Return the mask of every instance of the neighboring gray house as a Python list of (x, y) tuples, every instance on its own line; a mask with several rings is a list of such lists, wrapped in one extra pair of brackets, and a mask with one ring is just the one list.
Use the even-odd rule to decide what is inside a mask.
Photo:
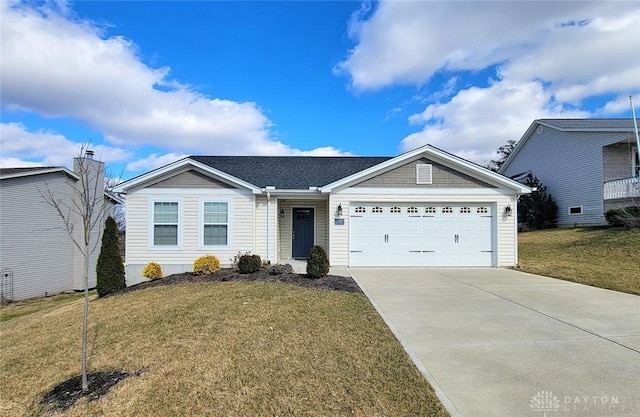
[(519, 141), (514, 150), (498, 172), (515, 179), (520, 179), (530, 172), (539, 179), (558, 204), (559, 210), (559, 225), (564, 226), (604, 224), (606, 210), (640, 203), (639, 181), (640, 165), (634, 130), (633, 120), (629, 118), (612, 119), (608, 118), (594, 119), (540, 119), (534, 121)]
[[(54, 208), (47, 204), (41, 193), (50, 190), (57, 198), (71, 205), (76, 197), (75, 187), (79, 184), (80, 178), (78, 174), (79, 161), (77, 157), (74, 161), (74, 171), (61, 167), (6, 168), (0, 169), (0, 282), (0, 296), (5, 300), (18, 300), (32, 297), (49, 295), (63, 291), (83, 289), (83, 257), (64, 230), (62, 220)], [(89, 287), (95, 287), (96, 281), (95, 265), (99, 254), (103, 226), (96, 228), (92, 234), (92, 245), (98, 245), (90, 259)], [(104, 163), (88, 158), (83, 158), (84, 165), (97, 174), (101, 192), (104, 182)], [(107, 215), (111, 214), (113, 204), (122, 202), (116, 196), (104, 194), (107, 199), (107, 212), (99, 224), (103, 225)], [(82, 243), (82, 219), (72, 219), (76, 226), (77, 240)]]
[(531, 189), (515, 181), (431, 146), (427, 145), (395, 157), (271, 157), (249, 156), (191, 156), (119, 184), (114, 191), (127, 195), (126, 258), (127, 285), (144, 281), (141, 271), (149, 261), (159, 262), (166, 274), (191, 271), (194, 259), (207, 254), (215, 255), (226, 265), (239, 252), (252, 252), (273, 263), (307, 257), (313, 244), (327, 248), (331, 264), (337, 266), (513, 266), (517, 264), (517, 231), (515, 217), (517, 197)]

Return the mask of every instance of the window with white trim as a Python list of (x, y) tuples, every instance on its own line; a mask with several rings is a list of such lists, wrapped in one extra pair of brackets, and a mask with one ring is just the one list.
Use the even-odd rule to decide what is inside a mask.
[(579, 215), (583, 214), (582, 206), (573, 206), (568, 208), (568, 214), (571, 215)]
[(178, 246), (179, 226), (179, 203), (175, 201), (170, 201), (166, 202), (153, 202), (153, 231), (152, 242), (153, 246)]
[(229, 239), (229, 203), (227, 202), (204, 201), (202, 207), (202, 242), (203, 246), (224, 246), (228, 245)]
[(416, 164), (416, 184), (432, 184), (432, 164)]

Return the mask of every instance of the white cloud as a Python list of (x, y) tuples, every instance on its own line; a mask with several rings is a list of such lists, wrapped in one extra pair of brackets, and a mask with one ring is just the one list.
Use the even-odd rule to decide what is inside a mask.
[(1, 2), (2, 26), (2, 56), (0, 72), (0, 93), (3, 107), (41, 114), (48, 117), (67, 117), (79, 119), (103, 133), (106, 140), (119, 147), (137, 147), (149, 145), (162, 149), (203, 154), (292, 154), (300, 151), (272, 139), (270, 135), (271, 122), (256, 104), (208, 97), (170, 78), (170, 68), (154, 68), (142, 62), (135, 44), (123, 36), (105, 37), (102, 29), (93, 22), (79, 19), (72, 14), (65, 4), (57, 8), (46, 7), (36, 8), (29, 4)]
[(298, 156), (354, 156), (351, 152), (342, 151), (334, 147), (330, 146), (316, 148), (309, 151), (294, 151), (291, 155)]
[(410, 122), (424, 126), (422, 130), (406, 137), (401, 144), (402, 151), (407, 151), (428, 143), (476, 162), (487, 161), (494, 157), (496, 149), (510, 139), (518, 140), (535, 118), (551, 117), (588, 117), (586, 112), (565, 110), (562, 106), (551, 104), (549, 95), (540, 82), (533, 81), (525, 84), (510, 85), (505, 82), (497, 82), (487, 88), (474, 87), (460, 91), (448, 102), (429, 105), (423, 112), (410, 117)]
[(36, 167), (43, 166), (43, 164), (39, 162), (26, 161), (16, 158), (6, 158), (2, 157), (0, 160), (0, 168), (13, 168), (32, 167)]
[[(71, 167), (74, 157), (78, 156), (82, 144), (73, 142), (59, 133), (48, 131), (41, 131), (31, 132), (22, 123), (0, 123), (0, 147), (2, 151), (3, 167), (36, 166), (64, 166)], [(96, 158), (106, 163), (120, 162), (132, 157), (132, 153), (120, 148), (102, 145), (90, 146), (95, 152)]]
[[(623, 110), (622, 97), (640, 93), (640, 55), (636, 54), (640, 13), (640, 4), (632, 2), (413, 2), (382, 0), (370, 15), (354, 15), (350, 33), (357, 44), (336, 70), (349, 74), (354, 90), (375, 90), (395, 85), (425, 85), (435, 74), (448, 75), (456, 81), (446, 82), (427, 98), (428, 105), (421, 113), (410, 116), (409, 122), (423, 128), (402, 140), (401, 150), (405, 151), (428, 142), (480, 162), (495, 157), (495, 149), (510, 139), (519, 139), (533, 119), (545, 117), (587, 117), (593, 115), (619, 114)], [(494, 79), (478, 80), (487, 87), (463, 87), (465, 79), (477, 77), (480, 70), (494, 70)], [(581, 110), (586, 100), (601, 96), (615, 96), (602, 108), (589, 111)]]
[(155, 169), (174, 162), (189, 156), (188, 154), (169, 153), (160, 155), (153, 153), (142, 159), (137, 160), (127, 165), (127, 170), (132, 171), (146, 171)]

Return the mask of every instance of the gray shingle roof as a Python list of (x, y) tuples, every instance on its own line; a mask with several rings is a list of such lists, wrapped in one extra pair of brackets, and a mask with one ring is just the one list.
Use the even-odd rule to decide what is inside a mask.
[(307, 189), (311, 187), (321, 187), (393, 158), (389, 157), (312, 157), (296, 156), (292, 157), (282, 156), (191, 156), (190, 159), (204, 164), (238, 178), (261, 188), (268, 186), (274, 186), (278, 189)]
[(588, 118), (586, 119), (540, 119), (536, 121), (558, 128), (561, 130), (613, 130), (633, 131), (633, 120), (630, 118)]
[(15, 174), (32, 172), (35, 173), (36, 171), (53, 169), (57, 167), (20, 167), (18, 168), (0, 168), (0, 175), (10, 175)]

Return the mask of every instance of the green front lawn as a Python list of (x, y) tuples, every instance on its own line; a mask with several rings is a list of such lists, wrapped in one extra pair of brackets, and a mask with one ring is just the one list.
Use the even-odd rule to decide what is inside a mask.
[(523, 271), (558, 278), (598, 287), (640, 295), (640, 230), (625, 230), (621, 228), (575, 228), (573, 229), (556, 229), (519, 233), (519, 267)]
[[(140, 373), (119, 383), (102, 399), (90, 403), (83, 400), (61, 415), (70, 416), (270, 416), (447, 416), (445, 411), (430, 387), (364, 295), (303, 288), (280, 283), (248, 282), (208, 282), (157, 287), (90, 301), (89, 367), (92, 371), (116, 369)], [(13, 416), (36, 415), (42, 411), (38, 403), (43, 394), (62, 381), (79, 374), (82, 300), (76, 300), (53, 309), (49, 308), (0, 323), (0, 414)]]

